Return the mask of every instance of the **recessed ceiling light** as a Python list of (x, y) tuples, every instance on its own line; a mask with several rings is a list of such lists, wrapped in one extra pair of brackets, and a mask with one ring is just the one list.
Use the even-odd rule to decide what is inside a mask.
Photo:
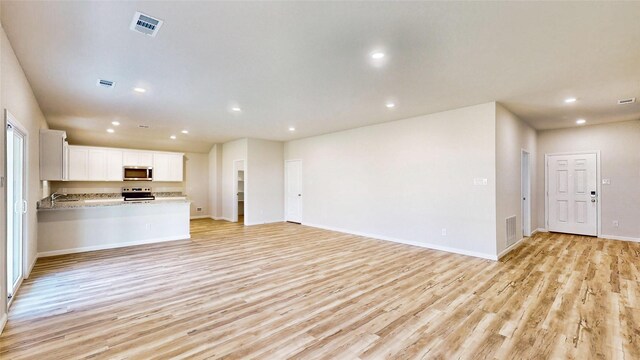
[(395, 106), (395, 104), (393, 103), (387, 103), (385, 106), (388, 108), (394, 108)]
[(138, 87), (137, 87), (133, 89), (136, 92), (141, 93), (145, 93), (146, 91), (146, 89)]
[(184, 134), (188, 134), (189, 133), (188, 130), (182, 130), (181, 132)]
[(576, 124), (581, 125), (585, 124), (586, 122), (586, 120), (584, 119), (578, 119), (576, 122)]
[(108, 128), (110, 129), (105, 130), (109, 133), (114, 133), (115, 132), (114, 129)]
[(295, 127), (289, 127), (289, 129), (287, 130), (291, 131), (295, 131)]
[(170, 138), (170, 139), (175, 140), (176, 138), (176, 136), (175, 135), (171, 135)]
[(116, 121), (114, 121), (113, 120), (112, 125), (117, 126), (121, 125), (120, 124), (120, 122)]
[(232, 107), (231, 110), (235, 112), (240, 112), (241, 110), (241, 108), (237, 107)]
[(566, 103), (573, 103), (577, 101), (577, 99), (572, 97), (573, 98), (568, 98), (563, 101)]
[(371, 58), (374, 59), (381, 59), (385, 57), (385, 53), (381, 52), (375, 52), (371, 54)]

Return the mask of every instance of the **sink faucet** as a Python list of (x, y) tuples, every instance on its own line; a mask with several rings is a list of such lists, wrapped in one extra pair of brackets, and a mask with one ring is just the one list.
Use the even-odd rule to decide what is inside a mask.
[(63, 194), (55, 192), (51, 195), (51, 200), (52, 202), (60, 197), (65, 196), (67, 195), (65, 194)]

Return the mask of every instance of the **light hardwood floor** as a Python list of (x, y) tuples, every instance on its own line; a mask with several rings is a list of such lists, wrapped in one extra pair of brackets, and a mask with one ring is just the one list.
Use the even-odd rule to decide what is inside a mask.
[(8, 325), (0, 338), (0, 359), (101, 359), (234, 358), (239, 359), (322, 358), (331, 359), (424, 358), (435, 359), (480, 358), (516, 359), (577, 358), (640, 359), (640, 244), (558, 234), (537, 234), (501, 261), (495, 262), (291, 224), (275, 224), (247, 227), (209, 220), (192, 221), (193, 240), (165, 243), (39, 259), (30, 279), (25, 281), (10, 312)]

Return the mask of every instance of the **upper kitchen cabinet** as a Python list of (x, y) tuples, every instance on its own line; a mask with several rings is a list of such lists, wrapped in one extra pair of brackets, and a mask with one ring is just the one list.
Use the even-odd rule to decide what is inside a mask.
[(123, 153), (123, 166), (153, 166), (154, 158), (153, 152), (146, 151), (124, 150)]
[(68, 180), (73, 181), (85, 181), (89, 180), (89, 148), (81, 146), (68, 146)]
[(63, 181), (68, 179), (67, 167), (68, 155), (68, 149), (67, 136), (65, 131), (42, 129), (40, 132), (40, 180), (55, 181)]
[(179, 182), (183, 181), (183, 161), (184, 155), (181, 153), (153, 153), (153, 181)]
[(123, 181), (123, 151), (118, 149), (108, 149), (106, 155), (106, 181)]

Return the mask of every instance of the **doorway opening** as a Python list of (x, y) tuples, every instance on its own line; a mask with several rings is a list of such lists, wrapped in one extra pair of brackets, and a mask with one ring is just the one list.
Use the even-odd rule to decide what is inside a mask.
[(10, 305), (24, 277), (24, 256), (25, 250), (27, 201), (26, 194), (26, 145), (27, 133), (7, 110), (5, 132), (6, 146), (6, 182), (7, 186), (6, 199), (6, 225), (7, 233), (6, 242), (7, 256), (6, 261), (7, 303)]
[(521, 155), (521, 191), (522, 207), (521, 212), (522, 224), (522, 237), (527, 237), (531, 236), (531, 188), (530, 165), (530, 154), (527, 150), (522, 150)]
[(246, 173), (244, 164), (244, 160), (234, 160), (234, 192), (235, 196), (234, 207), (234, 221), (239, 223), (244, 224), (245, 204)]

